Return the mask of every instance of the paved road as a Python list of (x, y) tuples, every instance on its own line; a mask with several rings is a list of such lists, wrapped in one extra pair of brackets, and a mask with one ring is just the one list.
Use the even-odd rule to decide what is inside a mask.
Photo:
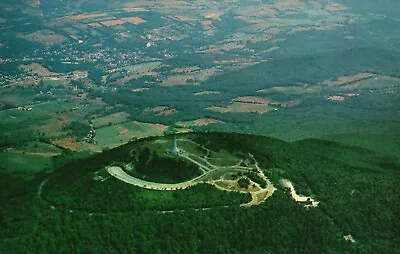
[(193, 155), (182, 150), (181, 149), (182, 153), (179, 156), (184, 158), (190, 161), (199, 166), (203, 173), (199, 176), (195, 178), (188, 181), (183, 182), (174, 184), (160, 183), (151, 182), (136, 178), (126, 173), (121, 167), (115, 166), (111, 166), (106, 169), (108, 173), (116, 178), (129, 184), (135, 185), (144, 188), (156, 190), (169, 190), (184, 189), (191, 186), (195, 185), (212, 172), (222, 169), (231, 168), (235, 166), (229, 167), (219, 167), (212, 164), (200, 157), (197, 157), (205, 162), (205, 164), (202, 164), (197, 161), (190, 158), (189, 155)]
[(116, 178), (129, 184), (135, 185), (143, 188), (157, 190), (170, 190), (183, 189), (194, 185), (198, 183), (206, 174), (203, 174), (198, 177), (188, 181), (174, 184), (160, 183), (150, 182), (131, 176), (124, 171), (121, 167), (115, 166), (111, 166), (106, 169), (108, 173), (115, 177)]
[[(179, 156), (184, 158), (190, 161), (199, 166), (202, 170), (203, 174), (195, 178), (188, 181), (174, 184), (160, 183), (151, 182), (140, 179), (132, 176), (126, 173), (121, 167), (117, 166), (113, 166), (106, 168), (107, 172), (114, 177), (120, 180), (129, 184), (135, 185), (139, 187), (156, 190), (171, 190), (184, 189), (195, 185), (203, 180), (201, 179), (206, 179), (215, 172), (230, 170), (230, 171), (235, 169), (241, 171), (246, 171), (252, 168), (242, 167), (240, 166), (241, 160), (237, 165), (224, 167), (219, 167), (214, 165), (210, 163), (206, 160), (200, 157), (197, 157), (206, 163), (204, 164), (190, 158), (189, 156), (194, 154), (188, 153), (181, 149), (182, 152)], [(249, 154), (256, 162), (255, 165), (257, 169), (259, 176), (263, 178), (266, 183), (267, 187), (263, 188), (256, 183), (254, 184), (258, 186), (259, 191), (254, 192), (250, 192), (252, 199), (249, 203), (242, 204), (242, 206), (248, 206), (257, 205), (269, 198), (276, 190), (276, 189), (267, 177), (263, 173), (253, 155)], [(208, 182), (218, 188), (224, 189), (212, 182)]]

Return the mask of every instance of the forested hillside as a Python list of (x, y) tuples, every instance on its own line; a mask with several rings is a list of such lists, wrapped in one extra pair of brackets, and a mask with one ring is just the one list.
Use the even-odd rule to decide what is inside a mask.
[[(322, 140), (305, 140), (289, 143), (266, 137), (223, 133), (197, 134), (194, 138), (216, 151), (220, 149), (243, 150), (253, 154), (278, 190), (262, 204), (246, 208), (238, 206), (249, 198), (244, 195), (220, 191), (208, 185), (201, 185), (178, 191), (156, 191), (141, 189), (113, 178), (103, 182), (94, 180), (92, 174), (111, 162), (129, 158), (128, 150), (146, 140), (131, 143), (84, 160), (76, 160), (48, 175), (37, 175), (33, 180), (2, 173), (1, 198), (2, 205), (7, 204), (1, 211), (1, 253), (22, 253), (27, 251), (44, 252), (74, 251), (108, 253), (113, 252), (172, 253), (204, 252), (211, 253), (229, 253), (304, 252), (376, 252), (394, 253), (400, 246), (396, 236), (400, 234), (399, 203), (400, 166), (398, 159), (365, 149)], [(291, 179), (298, 192), (315, 197), (320, 203), (317, 207), (308, 209), (291, 199), (288, 190), (279, 184), (280, 179)], [(350, 234), (353, 240), (345, 239)]]

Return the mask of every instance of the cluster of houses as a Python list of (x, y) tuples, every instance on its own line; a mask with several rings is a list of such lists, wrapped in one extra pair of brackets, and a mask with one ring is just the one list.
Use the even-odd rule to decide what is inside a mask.
[(87, 135), (86, 137), (82, 138), (82, 141), (89, 143), (96, 144), (95, 138), (96, 134), (95, 130), (93, 129), (91, 129)]

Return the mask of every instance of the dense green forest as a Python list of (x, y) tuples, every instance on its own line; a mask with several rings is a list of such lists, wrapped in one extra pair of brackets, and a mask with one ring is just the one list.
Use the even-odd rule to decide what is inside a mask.
[[(269, 253), (297, 252), (306, 253), (312, 251), (325, 253), (374, 252), (393, 253), (399, 248), (400, 220), (397, 215), (400, 211), (400, 164), (399, 159), (362, 148), (340, 144), (335, 142), (312, 139), (289, 143), (267, 137), (239, 134), (215, 133), (200, 134), (190, 134), (198, 142), (203, 142), (214, 150), (234, 148), (233, 150), (252, 153), (278, 190), (263, 204), (244, 209), (238, 205), (249, 200), (246, 195), (222, 192), (206, 184), (201, 184), (188, 189), (169, 192), (144, 190), (124, 183), (113, 178), (103, 182), (94, 180), (93, 176), (109, 163), (130, 160), (129, 150), (151, 139), (140, 140), (86, 159), (74, 160), (50, 174), (38, 174), (33, 179), (1, 173), (1, 211), (0, 215), (1, 231), (0, 249), (1, 253), (48, 252), (68, 252), (73, 251), (106, 253), (115, 252), (167, 253), (205, 252), (210, 253)], [(291, 199), (288, 192), (278, 183), (281, 178), (291, 179), (299, 193), (312, 196), (320, 202), (319, 206), (308, 210)], [(355, 239), (355, 243), (345, 241), (343, 237), (350, 234)]]

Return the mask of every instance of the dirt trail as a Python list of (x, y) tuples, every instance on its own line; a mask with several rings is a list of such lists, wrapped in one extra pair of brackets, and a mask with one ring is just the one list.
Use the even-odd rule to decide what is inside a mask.
[(297, 194), (295, 189), (291, 181), (286, 179), (281, 179), (280, 181), (282, 186), (290, 189), (290, 192), (293, 199), (297, 202), (303, 202), (312, 203), (304, 205), (304, 207), (308, 208), (313, 207), (317, 207), (319, 203), (320, 202), (315, 200), (311, 197), (308, 197)]
[[(253, 192), (251, 193), (252, 199), (249, 203), (241, 204), (241, 206), (248, 207), (255, 205), (258, 205), (273, 195), (273, 193), (277, 190), (272, 183), (265, 175), (262, 170), (258, 165), (258, 162), (256, 162), (255, 166), (258, 171), (258, 175), (266, 182), (266, 188), (262, 188), (259, 184), (255, 183), (260, 189), (259, 191)], [(254, 161), (256, 161), (254, 157), (251, 153), (250, 155)]]

